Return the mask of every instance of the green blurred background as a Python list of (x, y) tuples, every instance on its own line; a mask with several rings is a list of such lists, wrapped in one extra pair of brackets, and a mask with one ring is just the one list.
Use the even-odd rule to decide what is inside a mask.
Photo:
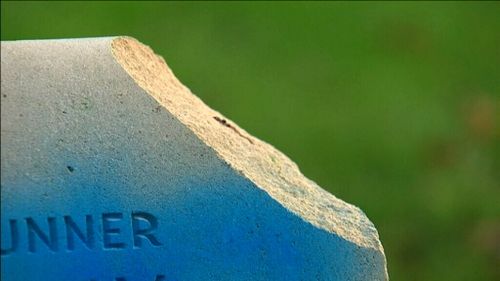
[(354, 3), (334, 2), (246, 3), (226, 2), (211, 3), (113, 2), (11, 2), (1, 1), (1, 39), (5, 40), (130, 35), (149, 45), (164, 57), (179, 78), (209, 105), (218, 110), (253, 134), (277, 147), (297, 162), (306, 175), (339, 197), (362, 208), (377, 226), (387, 255), (389, 271), (392, 280), (500, 280), (500, 2), (403, 3), (385, 2)]

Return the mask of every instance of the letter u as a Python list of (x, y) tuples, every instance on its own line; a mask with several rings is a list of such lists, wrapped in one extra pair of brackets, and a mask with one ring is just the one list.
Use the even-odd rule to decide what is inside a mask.
[[(10, 247), (4, 249), (2, 245), (1, 250), (1, 256), (5, 256), (15, 252), (17, 250), (19, 242), (19, 234), (17, 224), (17, 220), (13, 219), (11, 219), (10, 221), (9, 219), (10, 235)], [(3, 235), (1, 240), (2, 242), (6, 240), (4, 236), (3, 238)]]

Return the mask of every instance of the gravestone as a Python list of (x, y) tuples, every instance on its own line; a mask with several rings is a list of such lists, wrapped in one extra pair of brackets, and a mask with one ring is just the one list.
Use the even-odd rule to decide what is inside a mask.
[(177, 80), (162, 58), (154, 54), (148, 47), (129, 37), (1, 42), (1, 280), (105, 281), (288, 280), (388, 280), (385, 256), (375, 228), (361, 210), (336, 198), (303, 176), (295, 164), (272, 146), (254, 137), (206, 105)]

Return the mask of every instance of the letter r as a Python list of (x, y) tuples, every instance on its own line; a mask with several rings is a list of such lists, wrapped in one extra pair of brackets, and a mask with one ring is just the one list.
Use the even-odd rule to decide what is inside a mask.
[[(158, 240), (152, 233), (158, 228), (158, 221), (156, 217), (151, 214), (144, 212), (132, 212), (132, 225), (133, 231), (134, 247), (138, 248), (142, 247), (142, 240), (145, 239), (149, 240), (152, 245), (156, 246), (160, 246), (162, 245)], [(140, 221), (147, 222), (148, 226), (141, 228)]]

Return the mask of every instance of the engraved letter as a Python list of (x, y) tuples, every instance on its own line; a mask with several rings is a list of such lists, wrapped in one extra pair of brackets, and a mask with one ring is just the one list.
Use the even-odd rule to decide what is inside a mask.
[(47, 219), (49, 226), (49, 234), (44, 233), (32, 218), (26, 218), (28, 233), (28, 250), (33, 253), (37, 251), (36, 249), (35, 234), (44, 244), (48, 246), (51, 251), (56, 252), (58, 249), (57, 230), (56, 221), (55, 217), (48, 217)]
[(83, 234), (83, 232), (76, 224), (70, 216), (64, 216), (64, 220), (66, 228), (67, 249), (71, 251), (75, 249), (74, 234), (83, 242), (88, 249), (93, 249), (94, 245), (93, 219), (91, 215), (86, 215), (86, 235)]
[[(5, 249), (1, 247), (1, 256), (5, 256), (10, 254), (16, 251), (18, 246), (19, 240), (19, 235), (17, 225), (17, 220), (11, 219), (10, 221), (9, 219), (10, 231), (10, 248)], [(4, 241), (3, 237), (2, 236), (2, 241)]]
[(155, 281), (165, 281), (166, 280), (165, 275), (157, 275), (155, 279)]
[[(156, 246), (160, 246), (162, 245), (158, 240), (152, 233), (157, 229), (158, 225), (158, 221), (156, 217), (148, 213), (144, 212), (132, 212), (132, 223), (134, 242), (134, 247), (138, 248), (142, 247), (142, 240), (149, 240), (152, 245)], [(149, 226), (144, 228), (140, 228), (140, 221), (143, 221), (149, 224)]]
[(121, 232), (120, 228), (114, 227), (111, 226), (112, 222), (116, 222), (121, 221), (123, 217), (123, 213), (105, 213), (102, 215), (103, 239), (103, 245), (105, 249), (122, 249), (126, 247), (126, 244), (122, 242), (111, 242), (111, 235), (119, 235)]

